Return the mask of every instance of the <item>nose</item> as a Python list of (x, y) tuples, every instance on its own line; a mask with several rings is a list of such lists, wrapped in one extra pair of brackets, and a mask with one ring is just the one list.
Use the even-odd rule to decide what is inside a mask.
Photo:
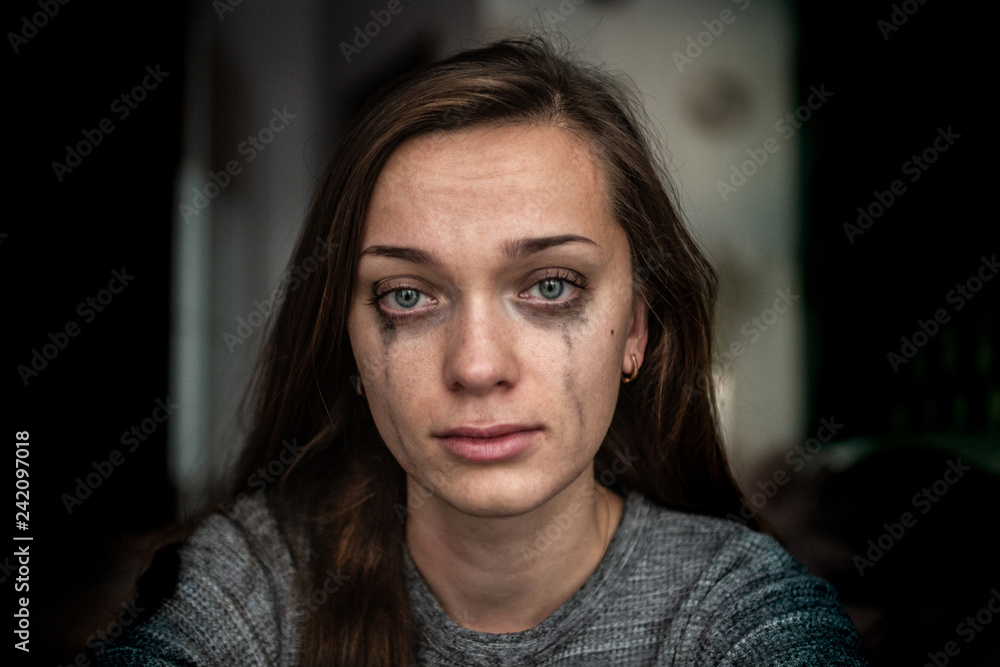
[(519, 377), (519, 365), (516, 352), (516, 338), (504, 314), (502, 305), (490, 303), (489, 299), (468, 300), (459, 310), (450, 327), (445, 354), (444, 381), (450, 389), (461, 390), (474, 395), (482, 395), (499, 388), (513, 387)]

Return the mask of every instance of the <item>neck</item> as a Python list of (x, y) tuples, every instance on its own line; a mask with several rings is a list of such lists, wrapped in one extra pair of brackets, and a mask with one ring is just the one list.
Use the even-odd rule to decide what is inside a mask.
[(464, 627), (483, 632), (506, 633), (522, 631), (535, 626), (556, 610), (578, 590), (596, 569), (622, 516), (624, 499), (595, 482), (591, 468), (564, 490), (538, 508), (519, 516), (486, 518), (467, 515), (435, 497), (430, 499), (416, 512), (408, 512), (406, 532), (409, 551), (429, 588), (447, 615)]

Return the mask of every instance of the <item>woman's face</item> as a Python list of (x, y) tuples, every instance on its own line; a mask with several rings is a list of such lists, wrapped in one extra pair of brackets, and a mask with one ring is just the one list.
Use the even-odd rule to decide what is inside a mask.
[(408, 140), (393, 153), (377, 179), (366, 224), (349, 320), (349, 334), (371, 412), (385, 443), (407, 473), (409, 485), (417, 483), (454, 508), (475, 516), (512, 516), (537, 508), (586, 473), (592, 474), (593, 460), (611, 422), (623, 371), (631, 371), (630, 353), (642, 361), (646, 340), (646, 307), (633, 295), (627, 238), (610, 213), (604, 177), (588, 146), (559, 128), (516, 125), (427, 135)]

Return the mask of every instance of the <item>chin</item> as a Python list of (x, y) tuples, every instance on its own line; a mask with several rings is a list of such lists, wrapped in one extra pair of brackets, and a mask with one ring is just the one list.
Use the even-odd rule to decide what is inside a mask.
[(456, 509), (469, 516), (480, 518), (511, 518), (521, 516), (530, 512), (540, 506), (545, 501), (536, 502), (523, 496), (517, 497), (494, 497), (486, 498), (476, 497), (472, 498), (462, 497), (451, 499), (444, 499)]
[(543, 505), (566, 487), (572, 480), (557, 479), (547, 476), (527, 480), (523, 471), (510, 470), (500, 474), (473, 475), (446, 489), (442, 489), (441, 498), (456, 509), (471, 516), (486, 518), (513, 517), (522, 515), (532, 511)]

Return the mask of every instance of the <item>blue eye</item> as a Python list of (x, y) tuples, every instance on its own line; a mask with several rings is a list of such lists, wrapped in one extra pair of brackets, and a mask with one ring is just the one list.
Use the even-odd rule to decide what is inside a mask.
[(418, 290), (411, 288), (398, 288), (400, 289), (390, 290), (383, 293), (381, 299), (387, 308), (391, 310), (410, 310), (423, 303), (428, 297)]
[(543, 279), (536, 283), (528, 290), (527, 294), (542, 302), (549, 301), (556, 302), (554, 301), (566, 302), (573, 299), (574, 295), (580, 286), (576, 284), (573, 279), (566, 277), (551, 276)]
[(417, 305), (420, 299), (421, 293), (415, 289), (403, 288), (405, 289), (392, 290), (394, 295), (393, 300), (401, 309), (410, 309)]
[[(555, 309), (567, 307), (577, 302), (578, 292), (586, 291), (586, 279), (573, 272), (559, 270), (541, 278), (526, 291), (519, 294), (526, 304), (551, 312)], [(376, 293), (369, 302), (380, 316), (392, 322), (402, 322), (411, 317), (420, 317), (426, 314), (427, 308), (436, 306), (438, 302), (431, 296), (416, 288), (401, 285), (391, 289), (390, 283), (380, 290), (376, 287)]]
[(559, 298), (565, 290), (565, 281), (558, 279), (550, 278), (540, 281), (538, 284), (539, 292), (542, 298), (553, 300)]

